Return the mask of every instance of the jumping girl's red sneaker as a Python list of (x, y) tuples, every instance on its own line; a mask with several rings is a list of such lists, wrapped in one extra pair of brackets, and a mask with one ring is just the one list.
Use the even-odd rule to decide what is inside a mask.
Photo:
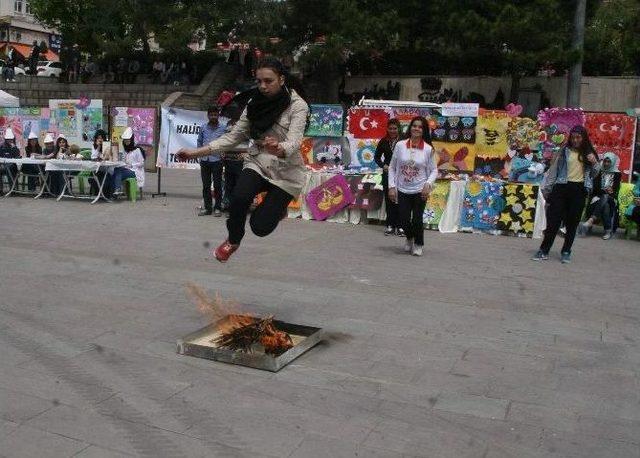
[(215, 249), (213, 253), (215, 258), (221, 263), (225, 263), (230, 257), (239, 247), (239, 245), (230, 244), (228, 240), (226, 240)]

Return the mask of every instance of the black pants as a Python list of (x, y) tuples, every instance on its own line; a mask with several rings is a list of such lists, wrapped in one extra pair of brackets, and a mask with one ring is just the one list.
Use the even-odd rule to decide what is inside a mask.
[(614, 213), (616, 206), (615, 202), (612, 197), (607, 194), (604, 194), (595, 202), (589, 205), (587, 213), (588, 217), (592, 217), (601, 221), (605, 231), (609, 231), (612, 230)]
[(0, 193), (3, 193), (3, 175), (5, 175), (8, 183), (9, 189), (10, 191), (11, 187), (12, 181), (16, 176), (18, 172), (17, 165), (13, 164), (0, 164)]
[(547, 224), (544, 234), (544, 238), (540, 248), (544, 253), (548, 253), (552, 246), (560, 226), (564, 222), (566, 229), (566, 233), (562, 250), (563, 253), (570, 253), (575, 237), (577, 228), (580, 221), (585, 204), (586, 192), (583, 183), (570, 182), (566, 184), (555, 184), (548, 200), (547, 217)]
[(43, 166), (41, 166), (30, 164), (26, 164), (22, 166), (21, 172), (24, 174), (29, 175), (27, 182), (29, 191), (35, 191), (39, 180), (38, 178), (39, 174), (39, 168)]
[[(222, 161), (209, 162), (203, 160), (200, 164), (201, 174), (203, 189), (203, 196), (204, 208), (209, 211), (213, 211), (213, 199), (215, 199), (215, 209), (221, 210), (222, 197), (222, 178), (223, 166)], [(211, 189), (212, 181), (213, 183), (214, 191), (212, 197)]]
[(228, 205), (229, 201), (230, 202), (233, 192), (241, 174), (244, 162), (241, 160), (237, 160), (223, 159), (224, 169), (224, 175), (225, 179), (224, 190), (224, 199)]
[(627, 217), (632, 221), (635, 222), (635, 223), (640, 225), (640, 206), (635, 206), (632, 212), (631, 216)]
[(414, 194), (406, 194), (398, 191), (398, 209), (399, 221), (408, 239), (413, 239), (415, 244), (420, 246), (424, 246), (424, 235), (423, 214), (425, 209), (426, 203), (422, 198), (420, 193)]
[(244, 168), (241, 174), (232, 196), (227, 223), (229, 234), (229, 243), (234, 244), (239, 244), (244, 236), (246, 218), (250, 207), (254, 200), (255, 196), (262, 192), (266, 192), (265, 198), (254, 210), (250, 218), (250, 226), (254, 234), (260, 237), (266, 236), (273, 232), (284, 215), (293, 196), (280, 188), (270, 183), (255, 171)]
[(400, 227), (398, 213), (398, 205), (391, 201), (388, 194), (388, 172), (384, 171), (382, 175), (382, 183), (385, 201), (385, 206), (387, 217), (386, 224), (392, 228), (396, 228)]

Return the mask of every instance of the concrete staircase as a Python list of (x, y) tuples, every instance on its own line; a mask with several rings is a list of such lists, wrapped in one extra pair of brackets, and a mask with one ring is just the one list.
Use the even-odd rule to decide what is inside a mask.
[(221, 90), (233, 85), (236, 76), (233, 66), (222, 63), (214, 66), (203, 79), (200, 84), (192, 91), (181, 91), (172, 93), (163, 101), (162, 105), (191, 110), (206, 110), (216, 99)]
[(204, 108), (214, 100), (220, 90), (228, 86), (234, 79), (233, 68), (225, 63), (219, 63), (214, 65), (198, 86), (179, 86), (143, 83), (135, 84), (75, 83), (59, 83), (57, 79), (23, 75), (16, 76), (16, 82), (10, 82), (0, 81), (0, 88), (14, 96), (19, 97), (21, 106), (49, 107), (49, 99), (74, 99), (85, 95), (92, 99), (102, 99), (106, 115), (109, 106), (149, 107), (163, 105), (174, 106), (180, 108), (199, 110)]

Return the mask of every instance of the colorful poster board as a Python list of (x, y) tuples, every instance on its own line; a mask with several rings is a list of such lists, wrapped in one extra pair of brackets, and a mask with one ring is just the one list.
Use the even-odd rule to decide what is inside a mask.
[(354, 197), (344, 176), (340, 175), (336, 175), (331, 178), (319, 186), (309, 191), (306, 197), (306, 203), (314, 219), (322, 221), (334, 215), (354, 202)]
[(100, 129), (106, 130), (106, 126), (103, 120), (103, 107), (102, 100), (91, 100), (85, 97), (80, 99), (55, 99), (49, 101), (50, 119), (49, 130), (56, 135), (63, 134), (67, 137), (69, 144), (76, 144), (82, 148), (90, 148), (96, 131)]
[(497, 223), (497, 229), (517, 234), (533, 235), (538, 190), (538, 186), (526, 184), (518, 184), (508, 183), (503, 186), (502, 199), (496, 199), (496, 208), (502, 208)]
[(503, 187), (501, 183), (493, 182), (485, 182), (471, 181), (466, 185), (461, 216), (460, 228), (470, 228), (482, 230), (488, 230), (495, 229), (502, 210), (502, 199)]
[(370, 170), (374, 170), (378, 168), (377, 164), (375, 162), (375, 153), (379, 140), (377, 139), (363, 139), (350, 137), (348, 137), (350, 153), (350, 166), (356, 168), (366, 168)]
[(342, 105), (333, 105), (311, 104), (309, 118), (305, 136), (312, 137), (339, 137), (343, 135), (343, 126), (344, 110)]
[(425, 224), (433, 227), (438, 225), (446, 207), (450, 186), (450, 181), (436, 181), (435, 187), (428, 198), (423, 215), (423, 221)]
[(4, 138), (4, 133), (7, 127), (11, 127), (16, 138), (16, 145), (23, 155), (29, 134), (33, 131), (38, 135), (40, 145), (42, 146), (45, 135), (49, 128), (49, 108), (31, 107), (22, 107), (20, 108), (0, 108), (0, 138)]
[(135, 143), (145, 145), (151, 145), (155, 151), (156, 144), (155, 140), (156, 128), (156, 120), (157, 112), (156, 108), (150, 107), (146, 108), (132, 107), (112, 107), (110, 112), (111, 122), (111, 129), (110, 136), (112, 144), (116, 145), (121, 145), (121, 134), (130, 126), (134, 133)]

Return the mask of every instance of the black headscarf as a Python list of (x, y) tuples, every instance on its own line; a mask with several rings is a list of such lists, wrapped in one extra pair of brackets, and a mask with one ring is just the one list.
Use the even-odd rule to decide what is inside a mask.
[(255, 93), (247, 105), (247, 117), (250, 122), (250, 137), (253, 139), (260, 139), (265, 132), (274, 125), (282, 114), (289, 106), (291, 102), (291, 95), (286, 86), (283, 86), (281, 91), (275, 97), (266, 97), (256, 89)]

